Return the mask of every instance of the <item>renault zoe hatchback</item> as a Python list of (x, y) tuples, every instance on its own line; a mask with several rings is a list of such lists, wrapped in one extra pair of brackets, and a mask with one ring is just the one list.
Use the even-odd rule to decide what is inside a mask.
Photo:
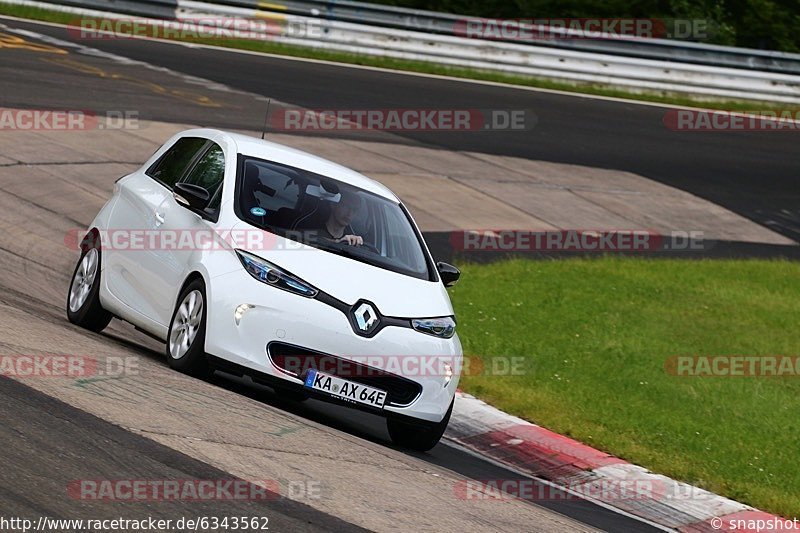
[(67, 312), (70, 322), (94, 331), (103, 330), (114, 316), (163, 341), (170, 367), (199, 377), (218, 370), (270, 386), (283, 398), (299, 401), (313, 397), (384, 415), (390, 435), (397, 445), (427, 451), (439, 441), (450, 419), (462, 364), (462, 353), (453, 310), (445, 288), (457, 282), (460, 271), (444, 262), (435, 264), (418, 228), (400, 200), (385, 186), (356, 172), (307, 153), (255, 138), (216, 130), (196, 129), (176, 134), (138, 170), (116, 181), (112, 197), (97, 215), (81, 242), (81, 254), (68, 291)]

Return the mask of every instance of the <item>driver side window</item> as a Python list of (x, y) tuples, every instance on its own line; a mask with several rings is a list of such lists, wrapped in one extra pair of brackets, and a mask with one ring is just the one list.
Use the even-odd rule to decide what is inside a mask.
[(209, 214), (213, 214), (217, 212), (220, 206), (222, 191), (222, 185), (224, 180), (225, 160), (224, 154), (222, 148), (215, 143), (211, 143), (211, 145), (205, 153), (200, 158), (182, 182), (197, 185), (206, 189), (210, 193), (211, 200), (206, 210)]
[(206, 145), (209, 141), (207, 139), (194, 137), (185, 137), (180, 139), (155, 163), (147, 170), (146, 174), (171, 189), (181, 178), (185, 173), (189, 165), (194, 161), (198, 154)]

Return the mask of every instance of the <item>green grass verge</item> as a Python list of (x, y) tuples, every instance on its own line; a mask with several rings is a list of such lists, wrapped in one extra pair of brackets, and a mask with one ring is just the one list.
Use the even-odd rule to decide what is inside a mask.
[[(222, 39), (189, 39), (191, 42), (295, 57), (299, 57), (406, 71), (463, 78), (594, 95), (625, 98), (673, 105), (694, 106), (733, 111), (756, 111), (795, 112), (800, 111), (800, 107), (790, 105), (736, 101), (725, 101), (707, 100), (668, 93), (653, 93), (639, 94), (595, 84), (577, 84), (553, 81), (545, 79), (456, 67), (450, 67), (419, 61), (387, 58), (324, 50), (307, 47), (285, 45), (267, 41)], [(80, 16), (62, 12), (26, 6), (0, 3), (0, 14), (50, 22), (66, 24), (75, 23)]]
[(556, 261), (516, 260), (485, 265), (463, 265), (462, 281), (451, 290), (465, 353), (480, 356), (523, 356), (527, 362), (525, 376), (464, 376), (460, 386), (499, 408), (658, 472), (786, 517), (800, 516), (800, 477), (797, 464), (800, 436), (800, 377), (678, 377), (665, 371), (665, 361), (672, 355), (800, 355), (800, 336), (796, 335), (800, 316), (800, 264), (786, 261), (744, 260), (655, 260), (609, 257)]

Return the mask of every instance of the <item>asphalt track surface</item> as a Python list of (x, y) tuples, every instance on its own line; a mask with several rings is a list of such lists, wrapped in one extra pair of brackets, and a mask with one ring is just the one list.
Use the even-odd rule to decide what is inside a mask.
[[(312, 109), (364, 109), (411, 108), (434, 109), (530, 109), (538, 119), (530, 131), (482, 132), (405, 132), (392, 135), (396, 142), (411, 141), (446, 150), (464, 150), (628, 171), (692, 193), (727, 208), (800, 242), (800, 132), (786, 130), (775, 132), (673, 132), (663, 125), (666, 108), (456, 81), (245, 54), (133, 39), (83, 40), (81, 44), (217, 82), (230, 87)], [(193, 106), (139, 101), (133, 94), (95, 105), (112, 109), (139, 109), (143, 118), (166, 121), (198, 123), (198, 112)], [(255, 107), (224, 113), (209, 111), (201, 115), (205, 125), (259, 130), (264, 109)], [(38, 85), (36, 93), (9, 91), (3, 96), (7, 103), (57, 105), (65, 97), (58, 84), (51, 82)], [(12, 26), (31, 29), (72, 42), (79, 41), (63, 29), (15, 22)], [(86, 87), (87, 94), (96, 93), (95, 83)]]
[(115, 479), (224, 479), (232, 477), (206, 464), (106, 422), (8, 378), (0, 378), (0, 421), (4, 430), (0, 433), (0, 457), (4, 466), (0, 496), (3, 516), (61, 519), (111, 519), (123, 516), (129, 518), (149, 516), (155, 519), (176, 520), (182, 516), (230, 516), (267, 517), (282, 530), (301, 531), (366, 531), (301, 503), (276, 497), (261, 501), (165, 502), (159, 505), (141, 505), (134, 511), (119, 504), (111, 505), (103, 501), (77, 500), (64, 489), (76, 480), (93, 478), (103, 470)]
[[(178, 478), (217, 479), (231, 476), (197, 459), (153, 441), (185, 443), (186, 436), (168, 434), (161, 425), (171, 418), (188, 424), (189, 429), (235, 433), (221, 421), (226, 414), (209, 412), (232, 402), (229, 394), (259, 402), (260, 418), (291, 418), (297, 426), (292, 431), (311, 432), (334, 441), (344, 454), (375, 452), (388, 461), (400, 461), (411, 471), (432, 471), (462, 478), (485, 479), (521, 479), (525, 478), (444, 443), (427, 454), (410, 454), (391, 447), (381, 419), (313, 401), (300, 405), (283, 402), (268, 390), (218, 377), (207, 383), (175, 375), (166, 367), (161, 346), (116, 321), (101, 335), (88, 334), (67, 324), (62, 305), (76, 256), (59, 245), (65, 227), (87, 225), (108, 192), (109, 183), (84, 183), (79, 173), (57, 176), (43, 183), (12, 180), (1, 182), (0, 203), (4, 233), (0, 241), (0, 346), (4, 353), (33, 353), (136, 354), (151, 373), (129, 385), (138, 388), (136, 405), (120, 403), (130, 413), (117, 411), (116, 394), (125, 394), (122, 381), (71, 387), (52, 381), (37, 383), (32, 388), (0, 378), (0, 421), (0, 455), (5, 466), (0, 476), (3, 515), (23, 514), (69, 518), (129, 515), (131, 507), (93, 505), (67, 497), (63, 488), (70, 480), (90, 478)], [(112, 109), (139, 109), (142, 117), (198, 122), (197, 108), (176, 106), (174, 100), (159, 94), (146, 94), (141, 85), (131, 84), (127, 92), (108, 92), (96, 68), (72, 68), (68, 82), (82, 87), (76, 91), (66, 84), (69, 75), (33, 52), (0, 50), (0, 69), (4, 69), (1, 106)], [(137, 508), (143, 514), (173, 518), (202, 515), (254, 515), (266, 513), (281, 531), (325, 529), (347, 531), (358, 529), (347, 521), (304, 504), (280, 499), (264, 503), (242, 502), (206, 505), (196, 503), (150, 502)], [(613, 531), (650, 531), (651, 527), (588, 502), (573, 499), (521, 504), (538, 509), (541, 523), (531, 523), (532, 530), (568, 517), (591, 528)], [(233, 105), (208, 112), (209, 124), (249, 129), (254, 114), (250, 108)], [(177, 400), (157, 397), (161, 391), (211, 401), (195, 407), (204, 422), (198, 426), (185, 410), (169, 403)], [(133, 420), (120, 427), (86, 412), (91, 408)], [(503, 530), (502, 522), (490, 522), (491, 512), (484, 518), (469, 517), (474, 521), (484, 520), (484, 530)], [(229, 61), (216, 53), (185, 49), (184, 53)], [(60, 35), (62, 31), (37, 25), (4, 22)], [(172, 53), (151, 49), (143, 53), (150, 60)], [(314, 103), (307, 94), (303, 103), (311, 106), (332, 105), (333, 99)], [(343, 97), (339, 106), (369, 103)], [(277, 85), (265, 94), (291, 101), (273, 91), (286, 92)], [(306, 81), (309, 87), (319, 86), (314, 74)], [(160, 405), (170, 406), (161, 413), (151, 409)], [(130, 43), (133, 52), (146, 43)], [(172, 390), (158, 384), (176, 382)], [(304, 461), (313, 463), (313, 451)], [(405, 483), (402, 478), (386, 483)], [(257, 436), (239, 436), (243, 441)], [(228, 415), (244, 415), (239, 410)]]

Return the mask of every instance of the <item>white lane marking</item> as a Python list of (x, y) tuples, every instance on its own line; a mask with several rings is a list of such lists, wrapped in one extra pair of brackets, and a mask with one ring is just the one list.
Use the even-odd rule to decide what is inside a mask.
[[(0, 23), (0, 27), (5, 31), (33, 39), (62, 48), (69, 48), (82, 55), (110, 60), (122, 65), (142, 67), (164, 74), (173, 76), (191, 85), (200, 86), (215, 91), (248, 96), (260, 101), (266, 102), (268, 97), (234, 88), (214, 81), (199, 77), (174, 71), (168, 68), (155, 65), (142, 61), (104, 51), (77, 43), (60, 39), (44, 34), (24, 29), (11, 27)], [(20, 19), (13, 17), (0, 16), (0, 18), (18, 20), (24, 22), (31, 22), (26, 19)], [(273, 103), (279, 105), (290, 105), (272, 98)], [(66, 24), (60, 26), (66, 28)]]

